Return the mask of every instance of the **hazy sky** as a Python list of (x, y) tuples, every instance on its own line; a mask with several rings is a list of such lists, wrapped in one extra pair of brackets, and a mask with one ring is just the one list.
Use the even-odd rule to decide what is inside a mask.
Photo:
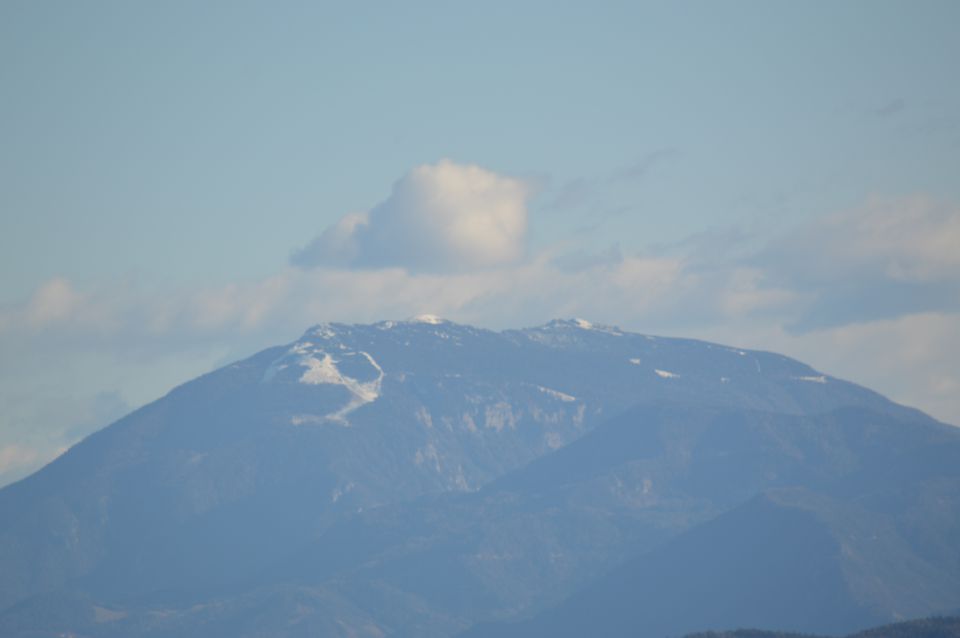
[(0, 6), (0, 484), (22, 475), (94, 429), (200, 373), (266, 346), (292, 340), (313, 322), (402, 318), (422, 311), (498, 329), (576, 315), (642, 332), (698, 337), (783, 352), (960, 425), (960, 2), (407, 2), (42, 2), (11, 0)]

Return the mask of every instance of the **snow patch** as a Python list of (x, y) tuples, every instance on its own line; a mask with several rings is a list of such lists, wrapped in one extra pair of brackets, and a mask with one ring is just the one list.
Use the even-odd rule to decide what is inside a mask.
[[(336, 337), (337, 333), (333, 330), (331, 324), (326, 323), (316, 325), (311, 331), (310, 334), (324, 339), (331, 339)], [(313, 345), (308, 343), (307, 343), (304, 345)]]
[(581, 318), (574, 318), (573, 321), (575, 325), (581, 329), (604, 333), (617, 336), (622, 336), (622, 331), (615, 326), (596, 324)]
[(641, 365), (641, 359), (639, 358), (631, 358), (628, 360), (630, 364), (636, 365)]
[(577, 400), (576, 397), (570, 395), (565, 393), (541, 386), (536, 386), (540, 391), (554, 398), (564, 402), (572, 402)]
[(654, 372), (662, 378), (678, 378), (681, 376), (675, 373), (659, 369), (655, 369)]
[(337, 384), (346, 385), (344, 378), (336, 366), (335, 362), (330, 354), (324, 353), (322, 359), (318, 359), (314, 357), (307, 357), (301, 360), (300, 364), (308, 368), (301, 376), (299, 382), (305, 384)]
[(311, 342), (305, 341), (294, 344), (285, 355), (273, 362), (264, 373), (261, 382), (266, 383), (273, 381), (277, 374), (295, 364), (306, 369), (298, 379), (299, 383), (309, 385), (339, 385), (345, 387), (350, 393), (350, 400), (338, 410), (323, 417), (312, 415), (294, 415), (291, 419), (292, 425), (301, 425), (314, 422), (318, 419), (334, 420), (348, 426), (347, 415), (361, 406), (379, 399), (384, 372), (369, 353), (361, 351), (357, 353), (347, 351), (337, 354), (342, 356), (358, 355), (363, 356), (377, 372), (377, 378), (364, 382), (342, 373), (337, 366), (338, 361), (329, 353), (319, 349)]
[(327, 417), (319, 415), (309, 414), (296, 414), (290, 417), (290, 424), (296, 426), (316, 424), (321, 424), (327, 421)]
[(346, 422), (345, 416), (363, 405), (374, 402), (380, 396), (381, 386), (384, 374), (382, 369), (368, 353), (362, 351), (358, 353), (365, 357), (368, 361), (378, 372), (377, 378), (368, 382), (361, 382), (356, 379), (342, 374), (336, 366), (336, 362), (329, 353), (324, 353), (322, 360), (315, 357), (307, 357), (301, 360), (300, 364), (308, 368), (299, 379), (300, 383), (309, 384), (325, 384), (342, 385), (352, 394), (351, 399), (343, 408), (327, 416), (334, 421)]
[(410, 323), (422, 323), (424, 324), (437, 325), (445, 322), (443, 319), (436, 315), (430, 314), (420, 314), (410, 319)]
[(827, 378), (823, 375), (819, 375), (817, 376), (796, 376), (792, 378), (799, 381), (811, 382), (822, 384), (827, 384)]

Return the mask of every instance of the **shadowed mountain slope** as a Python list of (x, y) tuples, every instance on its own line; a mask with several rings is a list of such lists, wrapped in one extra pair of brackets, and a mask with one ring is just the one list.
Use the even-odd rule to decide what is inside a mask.
[[(957, 430), (788, 358), (695, 341), (648, 337), (576, 320), (499, 333), (427, 318), (362, 326), (320, 325), (289, 346), (273, 348), (192, 381), (85, 440), (40, 472), (0, 492), (0, 635), (190, 636), (453, 635), (476, 624), (543, 613), (525, 627), (573, 628), (577, 605), (601, 605), (610, 631), (634, 625), (668, 633), (747, 624), (831, 631), (960, 607), (959, 439)], [(725, 594), (685, 626), (669, 620), (683, 609), (691, 586)], [(817, 595), (788, 608), (793, 595), (814, 582)], [(807, 627), (796, 619), (815, 611), (823, 624)], [(764, 593), (764, 614), (744, 602)]]

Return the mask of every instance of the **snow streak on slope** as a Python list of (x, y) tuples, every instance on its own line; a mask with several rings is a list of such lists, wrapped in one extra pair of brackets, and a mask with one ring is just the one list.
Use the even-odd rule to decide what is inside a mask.
[[(343, 425), (350, 425), (346, 416), (361, 406), (372, 402), (379, 398), (384, 374), (382, 369), (370, 354), (364, 351), (355, 352), (344, 351), (337, 354), (342, 359), (336, 359), (329, 353), (309, 342), (296, 343), (283, 357), (270, 365), (263, 377), (263, 382), (271, 382), (279, 372), (293, 364), (307, 369), (298, 377), (298, 383), (312, 385), (330, 384), (344, 386), (350, 393), (350, 400), (338, 410), (326, 415), (324, 419), (335, 421)], [(361, 381), (342, 372), (337, 365), (344, 357), (362, 356), (376, 372), (378, 376), (368, 381)]]
[(538, 389), (545, 394), (559, 400), (563, 402), (572, 402), (577, 400), (576, 397), (570, 395), (553, 389), (541, 386), (537, 386)]

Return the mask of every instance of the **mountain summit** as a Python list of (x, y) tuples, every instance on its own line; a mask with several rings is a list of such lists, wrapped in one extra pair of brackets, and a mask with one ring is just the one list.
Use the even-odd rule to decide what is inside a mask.
[(745, 625), (802, 631), (845, 632), (884, 621), (960, 609), (960, 431), (784, 356), (691, 340), (640, 335), (575, 318), (499, 333), (422, 315), (369, 325), (319, 324), (293, 343), (272, 348), (191, 381), (84, 440), (39, 472), (0, 491), (0, 635), (9, 636), (451, 636), (468, 630), (475, 635), (661, 635)]

